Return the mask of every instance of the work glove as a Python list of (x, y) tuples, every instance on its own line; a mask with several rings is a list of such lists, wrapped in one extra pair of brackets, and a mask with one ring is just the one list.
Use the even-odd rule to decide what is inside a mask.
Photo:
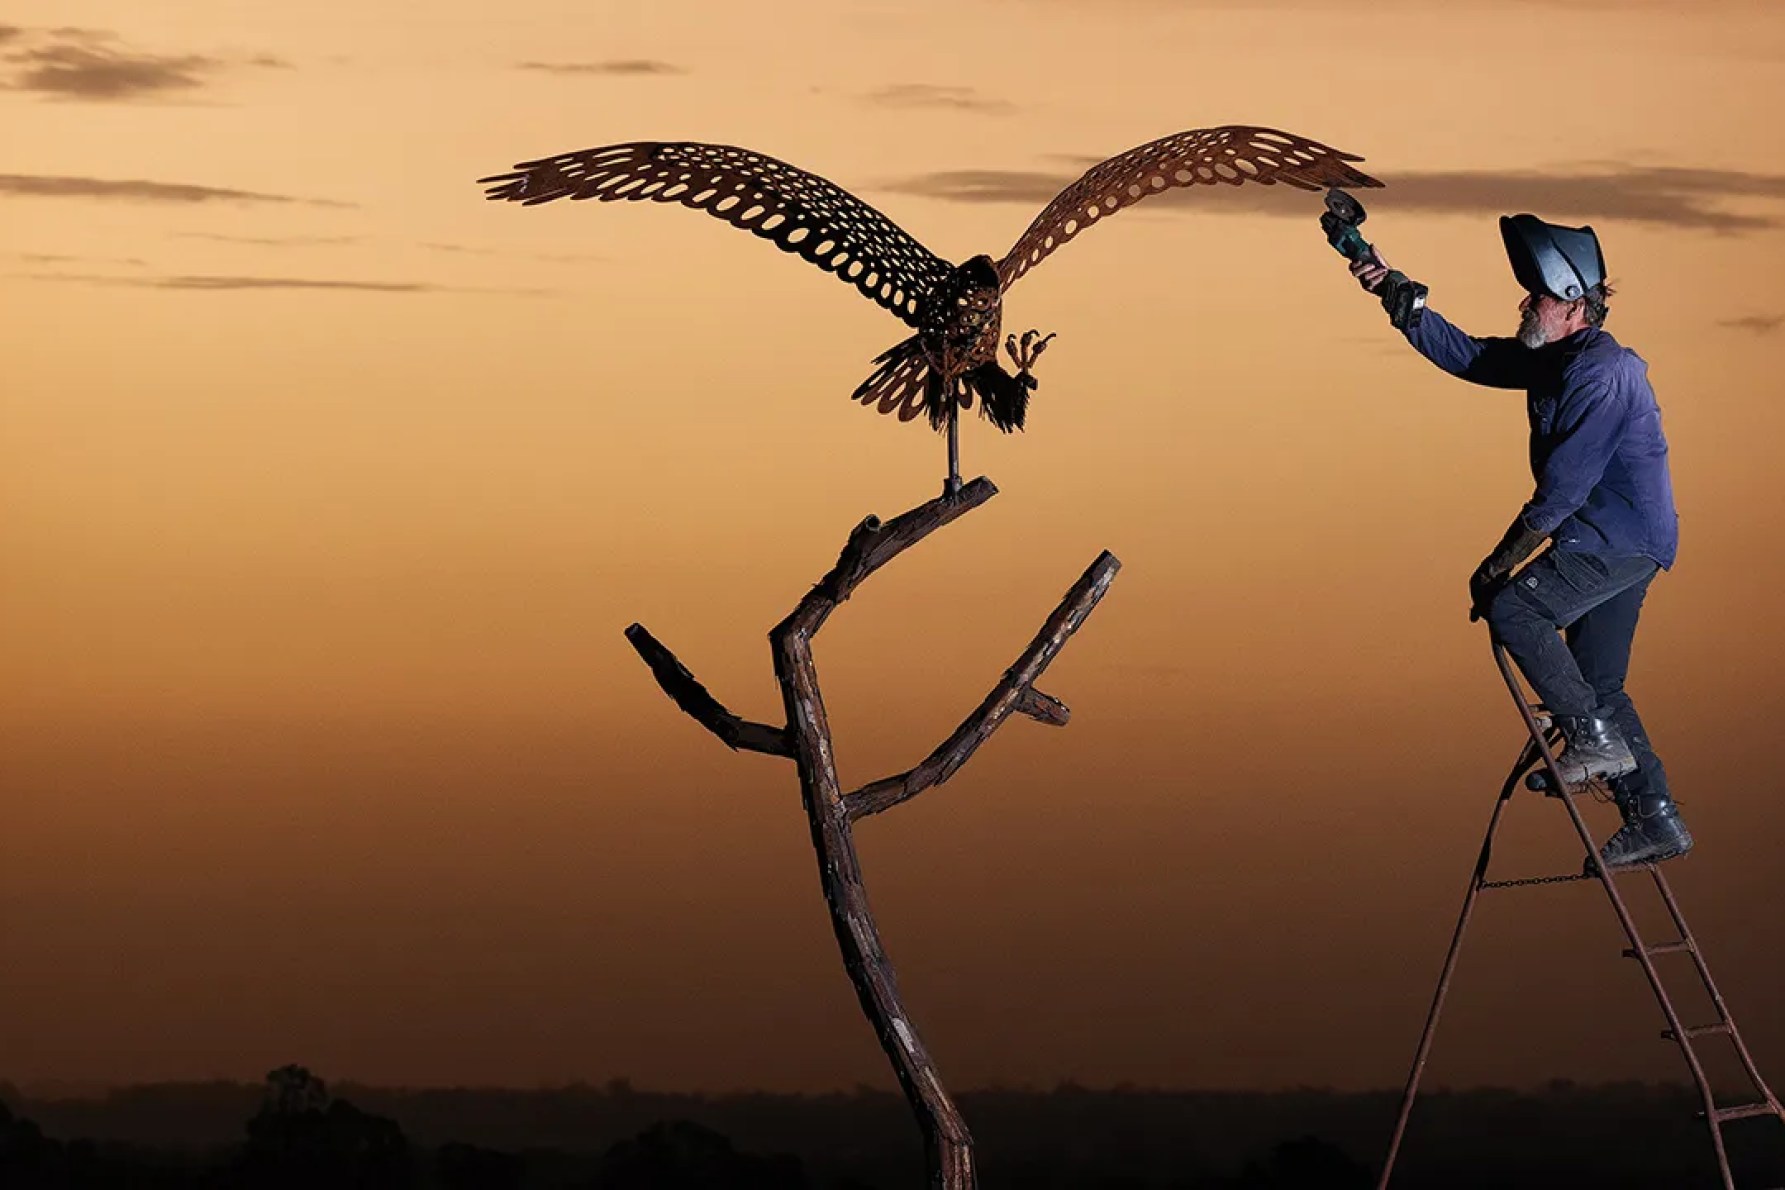
[(1378, 294), (1391, 269), (1376, 251), (1372, 250), (1371, 256), (1351, 261), (1348, 267), (1350, 273), (1358, 280), (1361, 287), (1371, 294)]
[(1372, 246), (1369, 256), (1352, 261), (1348, 269), (1363, 288), (1378, 297), (1393, 327), (1407, 332), (1417, 327), (1424, 311), (1428, 288), (1390, 267)]
[(1497, 546), (1481, 563), (1469, 580), (1471, 622), (1483, 619), (1493, 599), (1505, 585), (1514, 569), (1534, 552), (1547, 539), (1548, 534), (1531, 528), (1521, 515), (1512, 524)]

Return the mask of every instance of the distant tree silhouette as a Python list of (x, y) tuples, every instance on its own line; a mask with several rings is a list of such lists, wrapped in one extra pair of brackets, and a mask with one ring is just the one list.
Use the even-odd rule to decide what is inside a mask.
[(296, 1065), (288, 1065), (269, 1072), (266, 1077), (262, 1115), (299, 1116), (306, 1112), (325, 1110), (330, 1100), (325, 1083), (306, 1068)]
[(345, 1100), (331, 1098), (323, 1082), (301, 1066), (287, 1066), (268, 1073), (262, 1107), (246, 1124), (248, 1139), (234, 1170), (238, 1185), (274, 1190), (331, 1187), (347, 1190), (394, 1190), (414, 1184), (408, 1142), (394, 1121), (360, 1111)]
[(48, 1184), (52, 1175), (61, 1164), (60, 1146), (44, 1137), (40, 1129), (31, 1121), (14, 1116), (4, 1102), (0, 1102), (0, 1187), (34, 1187)]
[(782, 1155), (763, 1157), (738, 1153), (729, 1139), (708, 1128), (685, 1120), (653, 1125), (632, 1139), (619, 1142), (602, 1159), (594, 1185), (595, 1190), (809, 1190), (810, 1185), (797, 1158)]

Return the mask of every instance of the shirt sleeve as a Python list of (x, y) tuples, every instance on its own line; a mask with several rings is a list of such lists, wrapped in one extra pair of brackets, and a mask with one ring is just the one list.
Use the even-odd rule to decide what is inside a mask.
[(1417, 326), (1404, 332), (1411, 345), (1427, 359), (1448, 373), (1477, 384), (1495, 388), (1524, 389), (1529, 385), (1533, 353), (1515, 338), (1479, 338), (1468, 335), (1428, 307), (1423, 313)]
[(1532, 499), (1525, 505), (1521, 515), (1532, 528), (1546, 534), (1552, 533), (1583, 504), (1604, 473), (1623, 436), (1627, 420), (1626, 403), (1605, 377), (1594, 375), (1568, 381), (1560, 397), (1554, 432), (1557, 438), (1542, 467)]

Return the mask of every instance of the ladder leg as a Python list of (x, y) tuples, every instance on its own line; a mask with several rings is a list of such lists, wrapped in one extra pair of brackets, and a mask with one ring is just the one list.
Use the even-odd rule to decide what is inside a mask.
[(1496, 662), (1525, 719), (1533, 741), (1538, 744), (1546, 770), (1565, 807), (1586, 852), (1587, 862), (1596, 872), (1631, 947), (1631, 954), (1639, 962), (1700, 1092), (1725, 1190), (1736, 1190), (1721, 1131), (1713, 1090), (1692, 1045), (1686, 1027), (1676, 1012), (1650, 954), (1616, 886), (1615, 872), (1600, 864), (1598, 846), (1581, 813), (1529, 707), (1504, 648), (1496, 642), (1493, 646)]
[(1516, 763), (1497, 800), (1488, 824), (1476, 866), (1469, 883), (1457, 923), (1403, 1093), (1395, 1126), (1377, 1185), (1378, 1190), (1385, 1190), (1391, 1178), (1455, 968), (1457, 964), (1463, 939), (1490, 863), (1493, 843), (1504, 812), (1521, 776), (1530, 765), (1528, 748)]
[(1657, 866), (1650, 866), (1649, 871), (1656, 888), (1710, 998), (1719, 1023), (1727, 1027), (1727, 1033), (1745, 1073), (1753, 1088), (1781, 1119), (1785, 1117), (1778, 1100), (1766, 1083), (1743, 1040), (1730, 1012), (1664, 875)]

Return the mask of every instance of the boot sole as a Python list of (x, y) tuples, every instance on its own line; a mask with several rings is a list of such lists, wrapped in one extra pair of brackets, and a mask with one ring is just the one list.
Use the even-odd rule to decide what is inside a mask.
[(1648, 852), (1640, 852), (1632, 856), (1616, 861), (1606, 860), (1602, 853), (1601, 861), (1607, 868), (1618, 869), (1663, 862), (1689, 855), (1694, 845), (1689, 842), (1683, 845), (1659, 848)]

